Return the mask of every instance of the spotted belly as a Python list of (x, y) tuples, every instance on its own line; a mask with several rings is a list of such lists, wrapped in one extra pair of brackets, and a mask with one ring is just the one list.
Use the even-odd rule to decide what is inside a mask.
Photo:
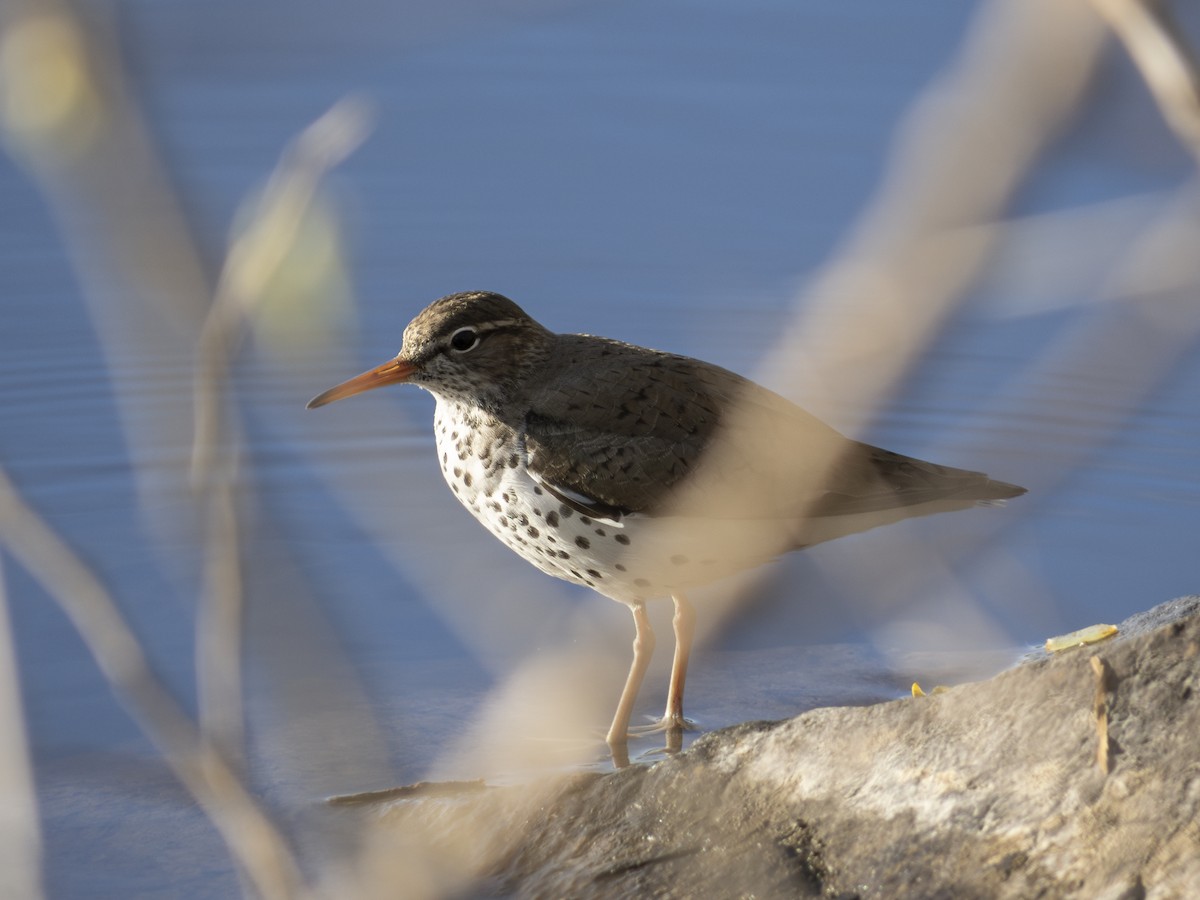
[(756, 534), (755, 523), (720, 523), (631, 515), (611, 519), (585, 515), (558, 500), (528, 474), (516, 435), (460, 412), (444, 411), (440, 403), (434, 427), (441, 473), (458, 500), (497, 538), (546, 574), (589, 587), (620, 602), (634, 603), (668, 595), (758, 565), (778, 553)]

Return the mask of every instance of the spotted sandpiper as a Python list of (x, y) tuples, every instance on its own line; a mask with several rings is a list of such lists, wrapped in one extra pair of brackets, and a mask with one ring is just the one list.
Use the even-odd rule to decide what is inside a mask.
[(507, 298), (493, 292), (466, 292), (439, 298), (416, 316), (405, 330), (398, 356), (313, 398), (309, 409), (388, 384), (413, 383), (435, 395), (435, 441), (443, 475), (457, 498), (487, 529), (526, 560), (550, 575), (589, 587), (630, 607), (634, 618), (633, 661), (606, 739), (615, 752), (626, 744), (635, 699), (653, 651), (654, 636), (646, 614), (647, 600), (672, 597), (676, 645), (664, 717), (655, 728), (672, 731), (684, 727), (683, 690), (695, 624), (686, 590), (764, 563), (782, 553), (905, 518), (960, 509), (1019, 496), (1026, 489), (975, 472), (928, 463), (846, 438), (786, 399), (734, 373), (702, 361), (589, 335), (552, 333)]

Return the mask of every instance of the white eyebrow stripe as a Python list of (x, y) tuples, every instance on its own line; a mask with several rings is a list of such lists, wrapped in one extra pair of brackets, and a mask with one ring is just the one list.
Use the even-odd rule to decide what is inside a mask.
[(450, 341), (453, 337), (464, 329), (472, 329), (481, 334), (518, 324), (520, 320), (511, 317), (510, 319), (496, 320), (479, 324), (470, 324), (461, 326), (455, 330), (441, 342), (441, 345), (448, 346)]
[(507, 327), (517, 324), (519, 320), (510, 318), (510, 319), (491, 321), (474, 327), (479, 331), (489, 331)]

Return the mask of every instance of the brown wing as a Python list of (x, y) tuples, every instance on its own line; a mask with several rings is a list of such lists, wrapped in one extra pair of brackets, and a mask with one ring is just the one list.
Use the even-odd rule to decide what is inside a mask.
[[(592, 500), (596, 509), (654, 514), (666, 512), (720, 432), (729, 438), (730, 451), (717, 453), (721, 463), (705, 461), (715, 469), (706, 496), (728, 495), (704, 513), (710, 515), (797, 516), (797, 499), (781, 496), (777, 484), (780, 469), (763, 444), (782, 449), (789, 468), (804, 470), (804, 460), (831, 446), (846, 446), (849, 442), (795, 405), (732, 372), (695, 360), (588, 336), (573, 336), (560, 344), (560, 355), (548, 362), (548, 376), (539, 383), (553, 385), (531, 396), (523, 428), (528, 470), (546, 486), (582, 503)], [(739, 422), (742, 415), (752, 415), (754, 422)], [(571, 377), (557, 377), (569, 368)]]
[(667, 495), (694, 468), (720, 419), (721, 403), (685, 365), (691, 361), (596, 338), (572, 341), (565, 349), (570, 355), (550, 362), (570, 368), (570, 377), (549, 377), (546, 382), (554, 386), (533, 396), (523, 425), (528, 471), (547, 486), (593, 500), (622, 512), (649, 512), (662, 506)]
[[(588, 336), (575, 336), (561, 344), (562, 356), (550, 361), (551, 376), (541, 383), (555, 386), (533, 395), (523, 427), (529, 472), (567, 504), (601, 515), (628, 513), (697, 515), (730, 518), (833, 518), (909, 509), (888, 521), (918, 513), (915, 508), (927, 506), (931, 512), (1020, 495), (1025, 489), (989, 479), (980, 473), (933, 464), (848, 439), (789, 401), (734, 373), (700, 361)], [(555, 367), (570, 368), (571, 377), (555, 377)]]

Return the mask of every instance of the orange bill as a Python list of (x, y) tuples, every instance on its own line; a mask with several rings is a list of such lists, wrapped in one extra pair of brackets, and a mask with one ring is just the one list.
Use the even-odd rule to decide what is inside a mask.
[(408, 361), (396, 358), (327, 390), (313, 398), (306, 406), (310, 409), (320, 407), (340, 399), (390, 384), (402, 383), (408, 380), (417, 367)]

